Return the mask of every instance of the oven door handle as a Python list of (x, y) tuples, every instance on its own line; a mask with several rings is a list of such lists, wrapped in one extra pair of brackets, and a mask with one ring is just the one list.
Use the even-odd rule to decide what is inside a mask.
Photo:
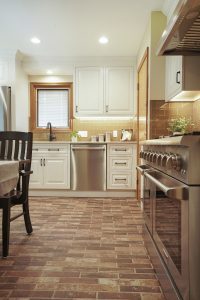
[[(174, 199), (181, 200), (188, 200), (189, 196), (189, 194), (187, 186), (181, 184), (177, 186), (175, 184), (174, 186), (170, 184), (170, 187), (166, 185), (159, 180), (152, 176), (150, 172), (146, 171), (145, 173), (144, 171), (144, 176), (146, 177), (158, 187), (164, 192), (166, 196)], [(173, 178), (171, 181), (173, 182)], [(164, 174), (163, 177), (164, 179)]]
[(136, 166), (137, 171), (139, 171), (141, 175), (144, 175), (145, 171), (150, 170), (150, 167), (146, 165), (139, 165), (141, 166)]

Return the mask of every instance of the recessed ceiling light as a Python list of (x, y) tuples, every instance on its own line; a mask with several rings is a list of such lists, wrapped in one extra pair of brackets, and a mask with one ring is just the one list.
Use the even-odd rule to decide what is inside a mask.
[(103, 44), (107, 44), (109, 40), (108, 39), (106, 36), (103, 36), (99, 38), (99, 43)]
[(35, 37), (34, 37), (30, 39), (31, 42), (35, 44), (39, 44), (41, 42), (39, 38)]
[(46, 74), (47, 73), (49, 75), (53, 74), (53, 71), (51, 70), (47, 70)]

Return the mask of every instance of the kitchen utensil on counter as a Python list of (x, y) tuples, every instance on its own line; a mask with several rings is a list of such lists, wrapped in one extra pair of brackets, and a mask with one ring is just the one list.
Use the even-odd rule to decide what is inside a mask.
[(111, 132), (106, 132), (106, 142), (110, 142), (111, 140)]
[(104, 134), (99, 134), (99, 142), (104, 142)]
[(91, 142), (96, 142), (97, 140), (97, 136), (91, 136)]
[(124, 141), (130, 141), (132, 138), (133, 130), (131, 129), (122, 129), (122, 136), (121, 140)]

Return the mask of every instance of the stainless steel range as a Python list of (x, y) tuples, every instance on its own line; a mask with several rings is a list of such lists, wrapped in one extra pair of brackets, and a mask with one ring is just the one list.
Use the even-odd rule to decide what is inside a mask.
[[(174, 137), (152, 140), (148, 140), (143, 143), (143, 147), (140, 156), (142, 160), (142, 165), (136, 168), (144, 175), (143, 188), (143, 207), (146, 226), (150, 234), (171, 281), (174, 288), (175, 294), (173, 299), (196, 300), (200, 300), (200, 286), (199, 282), (200, 276), (200, 236), (199, 232), (200, 224), (200, 135), (184, 135)], [(168, 299), (172, 300), (172, 295)]]

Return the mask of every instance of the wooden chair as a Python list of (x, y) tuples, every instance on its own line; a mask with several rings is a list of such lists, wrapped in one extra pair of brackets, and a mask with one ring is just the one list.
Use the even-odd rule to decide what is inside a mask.
[[(19, 161), (19, 178), (18, 183), (16, 188), (7, 194), (0, 197), (0, 207), (2, 210), (2, 257), (8, 257), (9, 247), (10, 222), (23, 215), (26, 229), (27, 233), (30, 234), (32, 233), (32, 227), (29, 212), (28, 194), (30, 174), (32, 173), (31, 169), (32, 149), (32, 139), (33, 137), (31, 132), (22, 132), (7, 131), (3, 132), (0, 132), (0, 160), (12, 160)], [(22, 205), (22, 212), (19, 214), (11, 218), (11, 208), (16, 205)]]

